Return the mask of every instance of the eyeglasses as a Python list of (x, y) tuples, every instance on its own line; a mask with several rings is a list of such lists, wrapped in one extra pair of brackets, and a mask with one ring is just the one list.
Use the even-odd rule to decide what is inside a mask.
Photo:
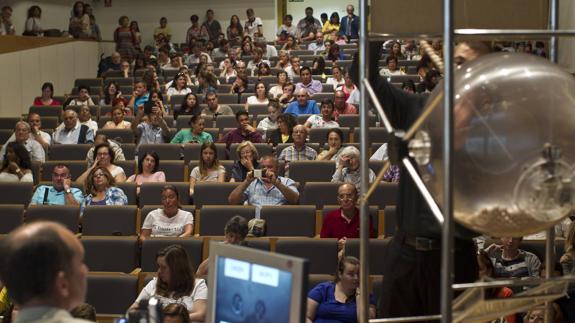
[(96, 154), (98, 155), (96, 156), (107, 156), (110, 154), (106, 152), (100, 152)]
[(339, 194), (337, 197), (338, 200), (351, 200), (355, 198), (355, 195), (351, 194)]
[(94, 173), (93, 176), (94, 178), (99, 177), (103, 177), (107, 176), (105, 174), (100, 172), (101, 173)]

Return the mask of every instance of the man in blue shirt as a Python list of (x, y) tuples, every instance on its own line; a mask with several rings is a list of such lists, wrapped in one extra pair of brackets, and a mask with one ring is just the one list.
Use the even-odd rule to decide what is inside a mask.
[(296, 93), (296, 101), (289, 103), (284, 113), (288, 113), (293, 114), (297, 116), (301, 114), (320, 114), (319, 108), (314, 100), (310, 100), (308, 94), (307, 90), (304, 88), (300, 88)]
[(68, 205), (79, 206), (83, 200), (83, 195), (81, 190), (71, 186), (71, 179), (70, 172), (67, 166), (62, 164), (54, 166), (52, 173), (52, 186), (46, 185), (40, 185), (36, 190), (29, 205)]
[(144, 104), (148, 101), (149, 97), (149, 94), (146, 83), (140, 81), (135, 84), (133, 93), (128, 104), (128, 106), (129, 106), (133, 107), (134, 113), (135, 116), (141, 106), (143, 108)]
[(339, 35), (347, 37), (347, 41), (359, 38), (359, 17), (354, 14), (354, 7), (350, 3), (346, 8), (347, 15), (341, 18), (339, 33)]

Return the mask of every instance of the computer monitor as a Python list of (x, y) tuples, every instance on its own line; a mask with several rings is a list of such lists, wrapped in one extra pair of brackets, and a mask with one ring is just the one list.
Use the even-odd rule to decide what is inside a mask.
[(305, 259), (243, 247), (212, 241), (210, 247), (208, 284), (209, 292), (207, 314), (207, 322), (224, 323), (262, 322), (277, 323), (296, 323), (305, 322), (306, 300), (309, 262)]

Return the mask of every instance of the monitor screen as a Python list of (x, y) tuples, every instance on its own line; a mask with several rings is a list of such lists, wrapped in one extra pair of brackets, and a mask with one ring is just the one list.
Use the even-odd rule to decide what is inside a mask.
[(305, 296), (307, 277), (307, 260), (241, 247), (215, 243), (210, 246), (210, 267), (208, 284), (209, 288), (208, 321), (218, 323), (263, 322), (286, 323), (303, 321), (305, 310)]

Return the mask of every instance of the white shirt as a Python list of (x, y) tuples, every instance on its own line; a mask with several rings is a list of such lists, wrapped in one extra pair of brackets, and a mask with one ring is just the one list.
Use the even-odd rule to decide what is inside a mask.
[(82, 125), (85, 125), (89, 127), (94, 133), (95, 135), (98, 130), (98, 124), (97, 122), (92, 120), (93, 119), (90, 119), (84, 122), (81, 122)]
[(263, 101), (259, 101), (255, 95), (247, 98), (247, 103), (248, 105), (257, 104), (266, 104), (266, 106), (269, 102), (269, 100), (267, 98)]
[(89, 97), (86, 101), (82, 101), (78, 98), (74, 99), (71, 101), (70, 100), (69, 106), (85, 106), (83, 105), (93, 106), (95, 105), (91, 98)]
[(272, 98), (279, 98), (283, 93), (283, 89), (281, 85), (276, 85), (269, 90), (269, 94), (270, 94)]
[(0, 172), (0, 182), (28, 182), (32, 183), (33, 181), (33, 176), (31, 172), (27, 173), (21, 178), (18, 177), (18, 175), (7, 172)]
[(392, 71), (387, 68), (381, 68), (379, 72), (380, 76), (386, 77), (391, 76), (401, 75), (405, 75), (405, 73), (399, 69), (397, 69), (394, 71)]
[(336, 121), (332, 120), (326, 122), (321, 115), (313, 115), (308, 118), (306, 122), (308, 122), (311, 124), (311, 128), (339, 128), (339, 125)]
[(244, 35), (248, 35), (253, 39), (258, 27), (263, 25), (262, 21), (260, 17), (255, 17), (255, 18), (252, 23), (248, 20), (245, 21), (244, 28)]
[[(29, 153), (32, 161), (36, 161), (45, 162), (45, 152), (42, 146), (35, 140), (30, 138), (23, 144)], [(5, 143), (0, 150), (0, 163), (3, 162), (6, 150), (7, 144), (15, 141), (15, 137), (13, 134)]]
[(353, 104), (359, 104), (360, 102), (360, 93), (358, 89), (359, 88), (355, 88), (350, 94), (347, 100), (346, 99), (346, 103)]
[(340, 81), (337, 81), (334, 77), (330, 77), (326, 79), (326, 84), (332, 84), (334, 89), (335, 89), (340, 86), (343, 86), (345, 83), (345, 81), (343, 77)]
[(195, 279), (195, 286), (193, 290), (190, 295), (184, 296), (177, 299), (170, 298), (162, 296), (156, 294), (156, 290), (157, 278), (155, 277), (144, 287), (136, 299), (136, 303), (143, 299), (148, 299), (153, 296), (158, 298), (163, 307), (173, 303), (177, 303), (185, 305), (188, 311), (188, 312), (192, 313), (194, 308), (193, 302), (199, 300), (207, 300), (208, 296), (208, 291), (207, 286), (204, 279)]
[(174, 87), (169, 87), (166, 93), (168, 97), (172, 96), (173, 95), (187, 95), (187, 94), (192, 92), (191, 88), (185, 87), (181, 90), (178, 90)]
[(170, 218), (170, 217), (165, 216), (163, 209), (159, 208), (150, 212), (149, 212), (144, 221), (142, 228), (145, 229), (152, 229), (151, 237), (177, 237), (183, 234), (185, 230), (185, 226), (189, 224), (193, 225), (194, 221), (193, 215), (189, 212), (179, 209), (176, 215)]

